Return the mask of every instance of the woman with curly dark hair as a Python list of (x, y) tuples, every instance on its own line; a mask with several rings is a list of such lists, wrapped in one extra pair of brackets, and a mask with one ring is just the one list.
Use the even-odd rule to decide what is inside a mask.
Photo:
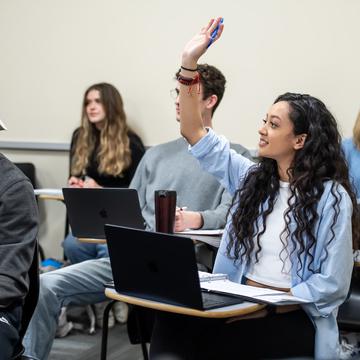
[[(341, 151), (341, 141), (335, 119), (321, 101), (309, 95), (287, 93), (278, 97), (267, 113), (259, 130), (259, 163), (255, 164), (230, 150), (228, 140), (203, 127), (198, 107), (198, 83), (197, 62), (210, 44), (221, 36), (223, 26), (220, 18), (210, 21), (186, 46), (182, 54), (182, 67), (178, 78), (180, 90), (181, 132), (191, 145), (191, 153), (197, 158), (204, 169), (212, 174), (234, 195), (226, 229), (219, 249), (213, 272), (228, 274), (231, 281), (249, 285), (283, 290), (311, 302), (304, 305), (283, 306), (256, 315), (256, 319), (213, 320), (162, 313), (158, 315), (151, 346), (151, 352), (154, 359), (166, 355), (177, 359), (254, 358), (273, 358), (297, 356), (310, 356), (319, 359), (337, 359), (339, 354), (338, 333), (336, 318), (338, 308), (345, 299), (349, 289), (353, 264), (352, 251), (358, 238), (356, 199), (348, 179), (348, 169)], [(214, 39), (210, 38), (219, 24), (219, 31)]]

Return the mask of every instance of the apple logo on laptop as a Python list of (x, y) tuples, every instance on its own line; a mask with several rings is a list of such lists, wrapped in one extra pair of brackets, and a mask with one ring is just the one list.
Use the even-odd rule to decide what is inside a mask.
[(107, 218), (108, 216), (107, 211), (105, 209), (101, 209), (99, 212), (99, 215), (103, 218)]

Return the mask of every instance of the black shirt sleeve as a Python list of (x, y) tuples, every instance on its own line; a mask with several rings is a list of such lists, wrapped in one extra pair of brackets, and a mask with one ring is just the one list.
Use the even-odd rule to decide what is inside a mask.
[(145, 152), (145, 148), (139, 136), (132, 132), (129, 132), (128, 136), (129, 136), (130, 143), (131, 157), (131, 163), (128, 169), (125, 170), (126, 174), (127, 179), (128, 177), (128, 183), (127, 185), (128, 187), (134, 175), (138, 165), (141, 159)]

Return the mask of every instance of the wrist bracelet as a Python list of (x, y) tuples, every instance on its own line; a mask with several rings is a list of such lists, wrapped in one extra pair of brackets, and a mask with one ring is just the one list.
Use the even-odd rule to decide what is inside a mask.
[(198, 84), (198, 86), (197, 93), (200, 94), (200, 74), (198, 73), (197, 72), (194, 78), (183, 77), (180, 73), (179, 73), (177, 77), (178, 82), (183, 85), (188, 86), (189, 86), (188, 93), (190, 94), (194, 85)]
[(194, 69), (187, 68), (181, 65), (180, 68), (187, 71), (194, 72), (198, 70), (198, 67), (197, 67)]
[(200, 77), (198, 73), (197, 73), (194, 78), (191, 78), (185, 77), (180, 74), (178, 74), (177, 79), (179, 82), (180, 83), (186, 86), (191, 86), (196, 84), (200, 82)]

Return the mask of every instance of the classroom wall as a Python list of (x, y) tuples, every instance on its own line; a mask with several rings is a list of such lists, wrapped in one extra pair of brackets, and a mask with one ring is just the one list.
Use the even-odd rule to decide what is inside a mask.
[[(215, 116), (215, 130), (252, 149), (256, 148), (258, 139), (257, 129), (269, 106), (277, 95), (286, 91), (310, 93), (322, 99), (337, 117), (343, 136), (350, 136), (353, 123), (359, 109), (360, 73), (359, 22), (360, 0), (264, 0), (184, 1), (155, 0), (151, 1), (91, 0), (0, 0), (0, 118), (6, 122), (9, 130), (0, 134), (0, 141), (63, 143), (69, 142), (72, 131), (79, 124), (82, 96), (87, 86), (100, 81), (110, 82), (117, 86), (123, 97), (130, 125), (140, 134), (146, 145), (152, 145), (178, 137), (178, 127), (175, 121), (173, 101), (168, 91), (175, 86), (173, 75), (179, 66), (181, 49), (187, 40), (213, 16), (222, 15), (226, 21), (223, 38), (209, 49), (202, 61), (218, 66), (228, 79), (225, 97)], [(41, 187), (61, 187), (66, 181), (68, 170), (67, 152), (3, 150), (14, 161), (32, 160), (36, 165)], [(58, 252), (53, 244), (61, 241), (63, 231), (61, 225), (64, 209), (58, 209), (59, 204), (53, 204), (42, 220), (41, 239), (55, 256)]]

